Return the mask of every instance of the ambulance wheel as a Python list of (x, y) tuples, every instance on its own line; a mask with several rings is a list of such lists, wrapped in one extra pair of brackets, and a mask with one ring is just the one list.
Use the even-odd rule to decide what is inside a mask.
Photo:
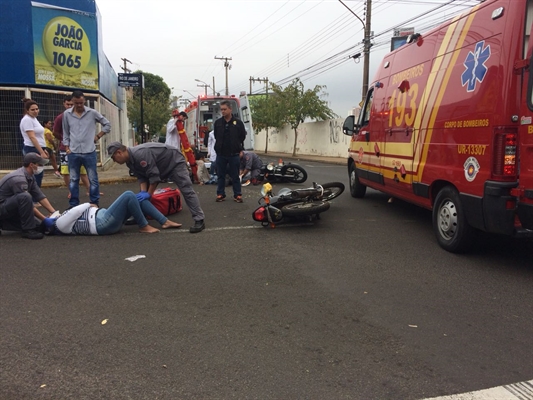
[(353, 163), (350, 167), (349, 173), (350, 183), (350, 192), (352, 197), (357, 198), (361, 198), (365, 196), (367, 187), (360, 182), (357, 173), (355, 166)]
[(457, 189), (447, 186), (440, 190), (436, 197), (433, 209), (433, 226), (435, 235), (438, 242), (441, 247), (446, 250), (453, 253), (460, 253), (465, 251), (470, 245), (473, 238), (474, 230), (467, 222)]

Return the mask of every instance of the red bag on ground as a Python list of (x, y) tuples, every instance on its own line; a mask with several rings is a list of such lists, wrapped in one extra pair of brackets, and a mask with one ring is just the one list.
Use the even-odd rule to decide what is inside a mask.
[(171, 188), (167, 187), (167, 188), (156, 189), (156, 190), (150, 199), (151, 203), (165, 216), (174, 214), (182, 210), (181, 194), (178, 188)]

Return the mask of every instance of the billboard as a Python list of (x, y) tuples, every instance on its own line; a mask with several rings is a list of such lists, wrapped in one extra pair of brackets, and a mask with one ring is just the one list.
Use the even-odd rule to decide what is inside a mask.
[(95, 90), (99, 89), (99, 75), (96, 14), (34, 2), (32, 2), (32, 20), (35, 82), (37, 84)]

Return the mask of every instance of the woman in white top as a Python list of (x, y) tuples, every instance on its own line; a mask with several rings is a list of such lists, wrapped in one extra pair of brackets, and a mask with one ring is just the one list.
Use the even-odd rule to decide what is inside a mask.
[[(44, 128), (37, 119), (39, 112), (39, 108), (37, 103), (30, 99), (23, 99), (25, 114), (20, 123), (20, 130), (24, 140), (23, 155), (25, 155), (32, 152), (37, 153), (44, 159), (48, 159), (49, 156), (45, 149), (46, 145), (44, 135)], [(35, 178), (38, 185), (40, 188), (43, 177), (43, 171), (39, 174), (35, 174)]]
[(89, 203), (84, 203), (69, 209), (56, 218), (45, 218), (43, 222), (47, 232), (51, 234), (76, 235), (106, 235), (118, 233), (123, 225), (130, 217), (134, 217), (141, 233), (154, 233), (160, 231), (149, 225), (145, 215), (149, 215), (161, 224), (162, 229), (180, 228), (181, 224), (171, 221), (157, 210), (153, 204), (148, 200), (139, 201), (134, 193), (130, 191), (126, 191), (119, 196), (108, 208), (99, 208)]

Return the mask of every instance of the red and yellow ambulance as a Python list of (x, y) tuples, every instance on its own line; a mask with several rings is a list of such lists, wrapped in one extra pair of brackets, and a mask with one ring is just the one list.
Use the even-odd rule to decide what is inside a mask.
[(533, 234), (533, 105), (532, 42), (533, 0), (487, 0), (425, 34), (415, 33), (409, 37), (407, 43), (386, 56), (381, 63), (365, 99), (358, 120), (352, 115), (344, 122), (344, 133), (352, 136), (348, 161), (351, 196), (364, 197), (367, 186), (433, 210), (433, 226), (439, 244), (449, 252), (467, 251), (476, 229), (499, 234), (522, 236)]

